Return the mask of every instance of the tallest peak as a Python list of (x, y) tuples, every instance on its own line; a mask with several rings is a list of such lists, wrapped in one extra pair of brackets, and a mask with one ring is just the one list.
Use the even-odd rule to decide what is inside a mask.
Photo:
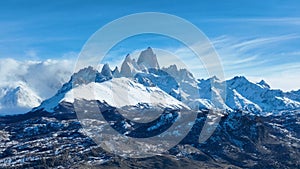
[(147, 49), (141, 52), (137, 61), (137, 64), (145, 66), (147, 68), (159, 68), (159, 65), (157, 60), (156, 53), (155, 55), (151, 47), (148, 47)]

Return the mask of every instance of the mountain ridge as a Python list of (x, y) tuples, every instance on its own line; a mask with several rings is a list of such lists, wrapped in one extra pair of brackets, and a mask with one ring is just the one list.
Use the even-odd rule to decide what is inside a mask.
[[(216, 76), (206, 79), (196, 79), (191, 72), (183, 68), (178, 68), (176, 64), (173, 64), (168, 67), (164, 67), (160, 68), (156, 55), (152, 49), (149, 46), (146, 50), (142, 51), (137, 60), (131, 58), (130, 54), (127, 55), (122, 63), (120, 70), (118, 66), (116, 66), (113, 71), (107, 63), (103, 65), (101, 71), (91, 67), (84, 68), (78, 72), (74, 73), (69, 81), (63, 85), (54, 96), (59, 95), (61, 96), (55, 98), (57, 103), (57, 98), (63, 98), (63, 92), (66, 92), (79, 85), (86, 84), (93, 82), (101, 83), (110, 79), (124, 77), (132, 79), (146, 86), (150, 87), (157, 86), (173, 97), (181, 101), (185, 104), (194, 108), (205, 109), (219, 108), (231, 111), (239, 109), (256, 113), (266, 112), (266, 113), (279, 111), (287, 109), (291, 110), (300, 108), (300, 90), (296, 91), (284, 92), (278, 89), (273, 89), (263, 80), (256, 83), (250, 82), (245, 76), (236, 76), (229, 80), (221, 81)], [(54, 98), (47, 99), (42, 102), (38, 95), (33, 93), (34, 97), (25, 100), (25, 108), (29, 109), (38, 104), (43, 104), (43, 105), (51, 100), (55, 100)], [(3, 89), (0, 95), (0, 111), (2, 106), (2, 108), (9, 107), (3, 100), (5, 100)], [(218, 98), (212, 98), (212, 96), (225, 96), (225, 100)], [(31, 105), (32, 100), (38, 100), (37, 104)], [(227, 91), (220, 91), (221, 88), (225, 88)], [(14, 107), (20, 107), (17, 103)], [(35, 110), (42, 106), (38, 106)], [(33, 91), (28, 87), (30, 91)]]
[[(64, 85), (69, 86), (69, 91), (79, 85), (86, 84), (93, 82), (99, 83), (116, 78), (123, 78), (131, 79), (147, 87), (158, 87), (173, 97), (194, 109), (210, 109), (214, 108), (226, 110), (227, 111), (242, 110), (263, 115), (271, 112), (274, 113), (284, 110), (294, 110), (300, 108), (300, 102), (296, 99), (300, 97), (300, 91), (290, 92), (286, 92), (276, 89), (271, 89), (269, 85), (263, 80), (257, 83), (250, 82), (245, 76), (235, 76), (234, 78), (224, 81), (220, 81), (216, 76), (206, 79), (196, 79), (191, 72), (186, 69), (178, 69), (176, 65), (171, 65), (168, 67), (159, 68), (159, 66), (155, 55), (150, 47), (143, 51), (142, 51), (137, 61), (128, 54), (125, 58), (121, 66), (121, 72), (117, 66), (114, 70), (111, 70), (108, 64), (104, 64), (100, 72), (92, 67), (85, 68), (74, 74), (69, 82)], [(222, 95), (227, 97), (224, 101), (221, 97)], [(35, 110), (40, 109), (44, 106), (41, 106), (34, 109)], [(221, 98), (212, 98), (212, 96), (220, 97)], [(149, 59), (148, 57), (154, 57)]]

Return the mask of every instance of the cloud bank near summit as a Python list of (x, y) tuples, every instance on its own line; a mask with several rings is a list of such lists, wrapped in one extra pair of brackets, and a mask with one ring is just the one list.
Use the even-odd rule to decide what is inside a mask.
[(25, 83), (39, 95), (43, 99), (50, 97), (56, 93), (57, 89), (59, 89), (63, 83), (69, 80), (74, 68), (75, 60), (54, 60), (50, 59), (43, 61), (19, 61), (15, 59), (6, 58), (4, 59), (0, 59), (0, 88), (7, 87), (13, 88), (17, 87), (21, 83)]

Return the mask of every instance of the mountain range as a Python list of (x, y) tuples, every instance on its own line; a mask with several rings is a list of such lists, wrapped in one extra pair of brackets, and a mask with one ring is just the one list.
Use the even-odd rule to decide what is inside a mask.
[[(237, 76), (229, 80), (221, 81), (215, 76), (208, 79), (196, 79), (191, 72), (186, 69), (179, 69), (176, 65), (160, 68), (157, 58), (152, 49), (150, 47), (141, 52), (137, 61), (128, 54), (125, 58), (120, 69), (116, 66), (112, 71), (108, 64), (104, 64), (101, 71), (96, 70), (95, 68), (89, 67), (83, 69), (73, 75), (69, 82), (65, 83), (61, 89), (52, 97), (42, 102), (41, 105), (32, 110), (44, 109), (51, 112), (61, 101), (73, 102), (75, 98), (71, 98), (74, 92), (81, 93), (86, 93), (92, 89), (95, 94), (80, 95), (78, 99), (108, 101), (113, 106), (117, 106), (129, 104), (127, 100), (116, 100), (117, 103), (112, 103), (106, 95), (111, 95), (111, 88), (113, 88), (113, 92), (123, 96), (125, 91), (123, 89), (127, 88), (128, 91), (133, 91), (127, 96), (132, 97), (131, 101), (136, 104), (140, 101), (140, 97), (134, 96), (134, 94), (141, 95), (146, 90), (151, 89), (150, 95), (159, 95), (164, 92), (164, 96), (171, 100), (176, 99), (192, 109), (209, 109), (216, 108), (225, 110), (229, 112), (236, 110), (248, 111), (256, 114), (265, 115), (271, 113), (277, 113), (283, 110), (296, 110), (300, 108), (300, 90), (296, 91), (287, 92), (271, 89), (269, 85), (263, 80), (258, 83), (251, 82), (242, 76)], [(33, 103), (37, 104), (40, 100), (38, 96), (34, 95), (24, 94), (22, 98), (15, 96), (19, 93), (12, 91), (7, 91), (5, 96), (1, 98), (1, 103), (6, 106), (32, 106)], [(22, 99), (22, 105), (17, 101)], [(225, 98), (216, 98), (223, 96)]]
[[(156, 56), (151, 48), (147, 48), (136, 60), (129, 55), (126, 56), (120, 68), (116, 67), (112, 70), (108, 64), (104, 64), (101, 70), (90, 67), (84, 68), (72, 75), (69, 81), (62, 86), (53, 97), (42, 101), (40, 97), (23, 82), (19, 86), (1, 89), (1, 105), (7, 108), (37, 106), (27, 113), (11, 116), (0, 116), (0, 168), (145, 168), (273, 168), (300, 168), (300, 162), (300, 108), (300, 91), (285, 92), (273, 89), (264, 81), (254, 84), (241, 75), (225, 81), (221, 81), (216, 77), (205, 79), (197, 79), (186, 69), (181, 69), (174, 65), (167, 67), (160, 67)], [(134, 138), (151, 138), (159, 134), (170, 135), (174, 138), (184, 136), (179, 143), (175, 144), (164, 152), (154, 154), (154, 156), (135, 159), (129, 155), (154, 151), (149, 143), (139, 145), (127, 143), (124, 148), (139, 148), (138, 152), (130, 152), (126, 159), (113, 153), (121, 155), (116, 144), (114, 153), (105, 150), (95, 139), (105, 131), (106, 124), (122, 135)], [(199, 139), (207, 120), (212, 121), (217, 113), (221, 117), (213, 133), (207, 140), (200, 143)], [(195, 116), (194, 123), (179, 123), (185, 112)], [(99, 120), (99, 115), (96, 110), (100, 111), (104, 118)], [(176, 124), (175, 130), (167, 130)], [(188, 129), (188, 134), (184, 134), (184, 129)]]

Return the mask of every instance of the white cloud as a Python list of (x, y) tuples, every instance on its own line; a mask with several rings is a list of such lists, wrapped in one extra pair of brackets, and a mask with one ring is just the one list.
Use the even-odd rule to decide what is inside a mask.
[(55, 94), (57, 90), (61, 87), (62, 84), (69, 80), (70, 77), (73, 72), (74, 66), (75, 61), (71, 60), (53, 60), (49, 59), (44, 61), (18, 61), (14, 59), (7, 58), (5, 59), (0, 59), (0, 87), (16, 87), (20, 82), (24, 82), (39, 95), (43, 99), (50, 97)]

